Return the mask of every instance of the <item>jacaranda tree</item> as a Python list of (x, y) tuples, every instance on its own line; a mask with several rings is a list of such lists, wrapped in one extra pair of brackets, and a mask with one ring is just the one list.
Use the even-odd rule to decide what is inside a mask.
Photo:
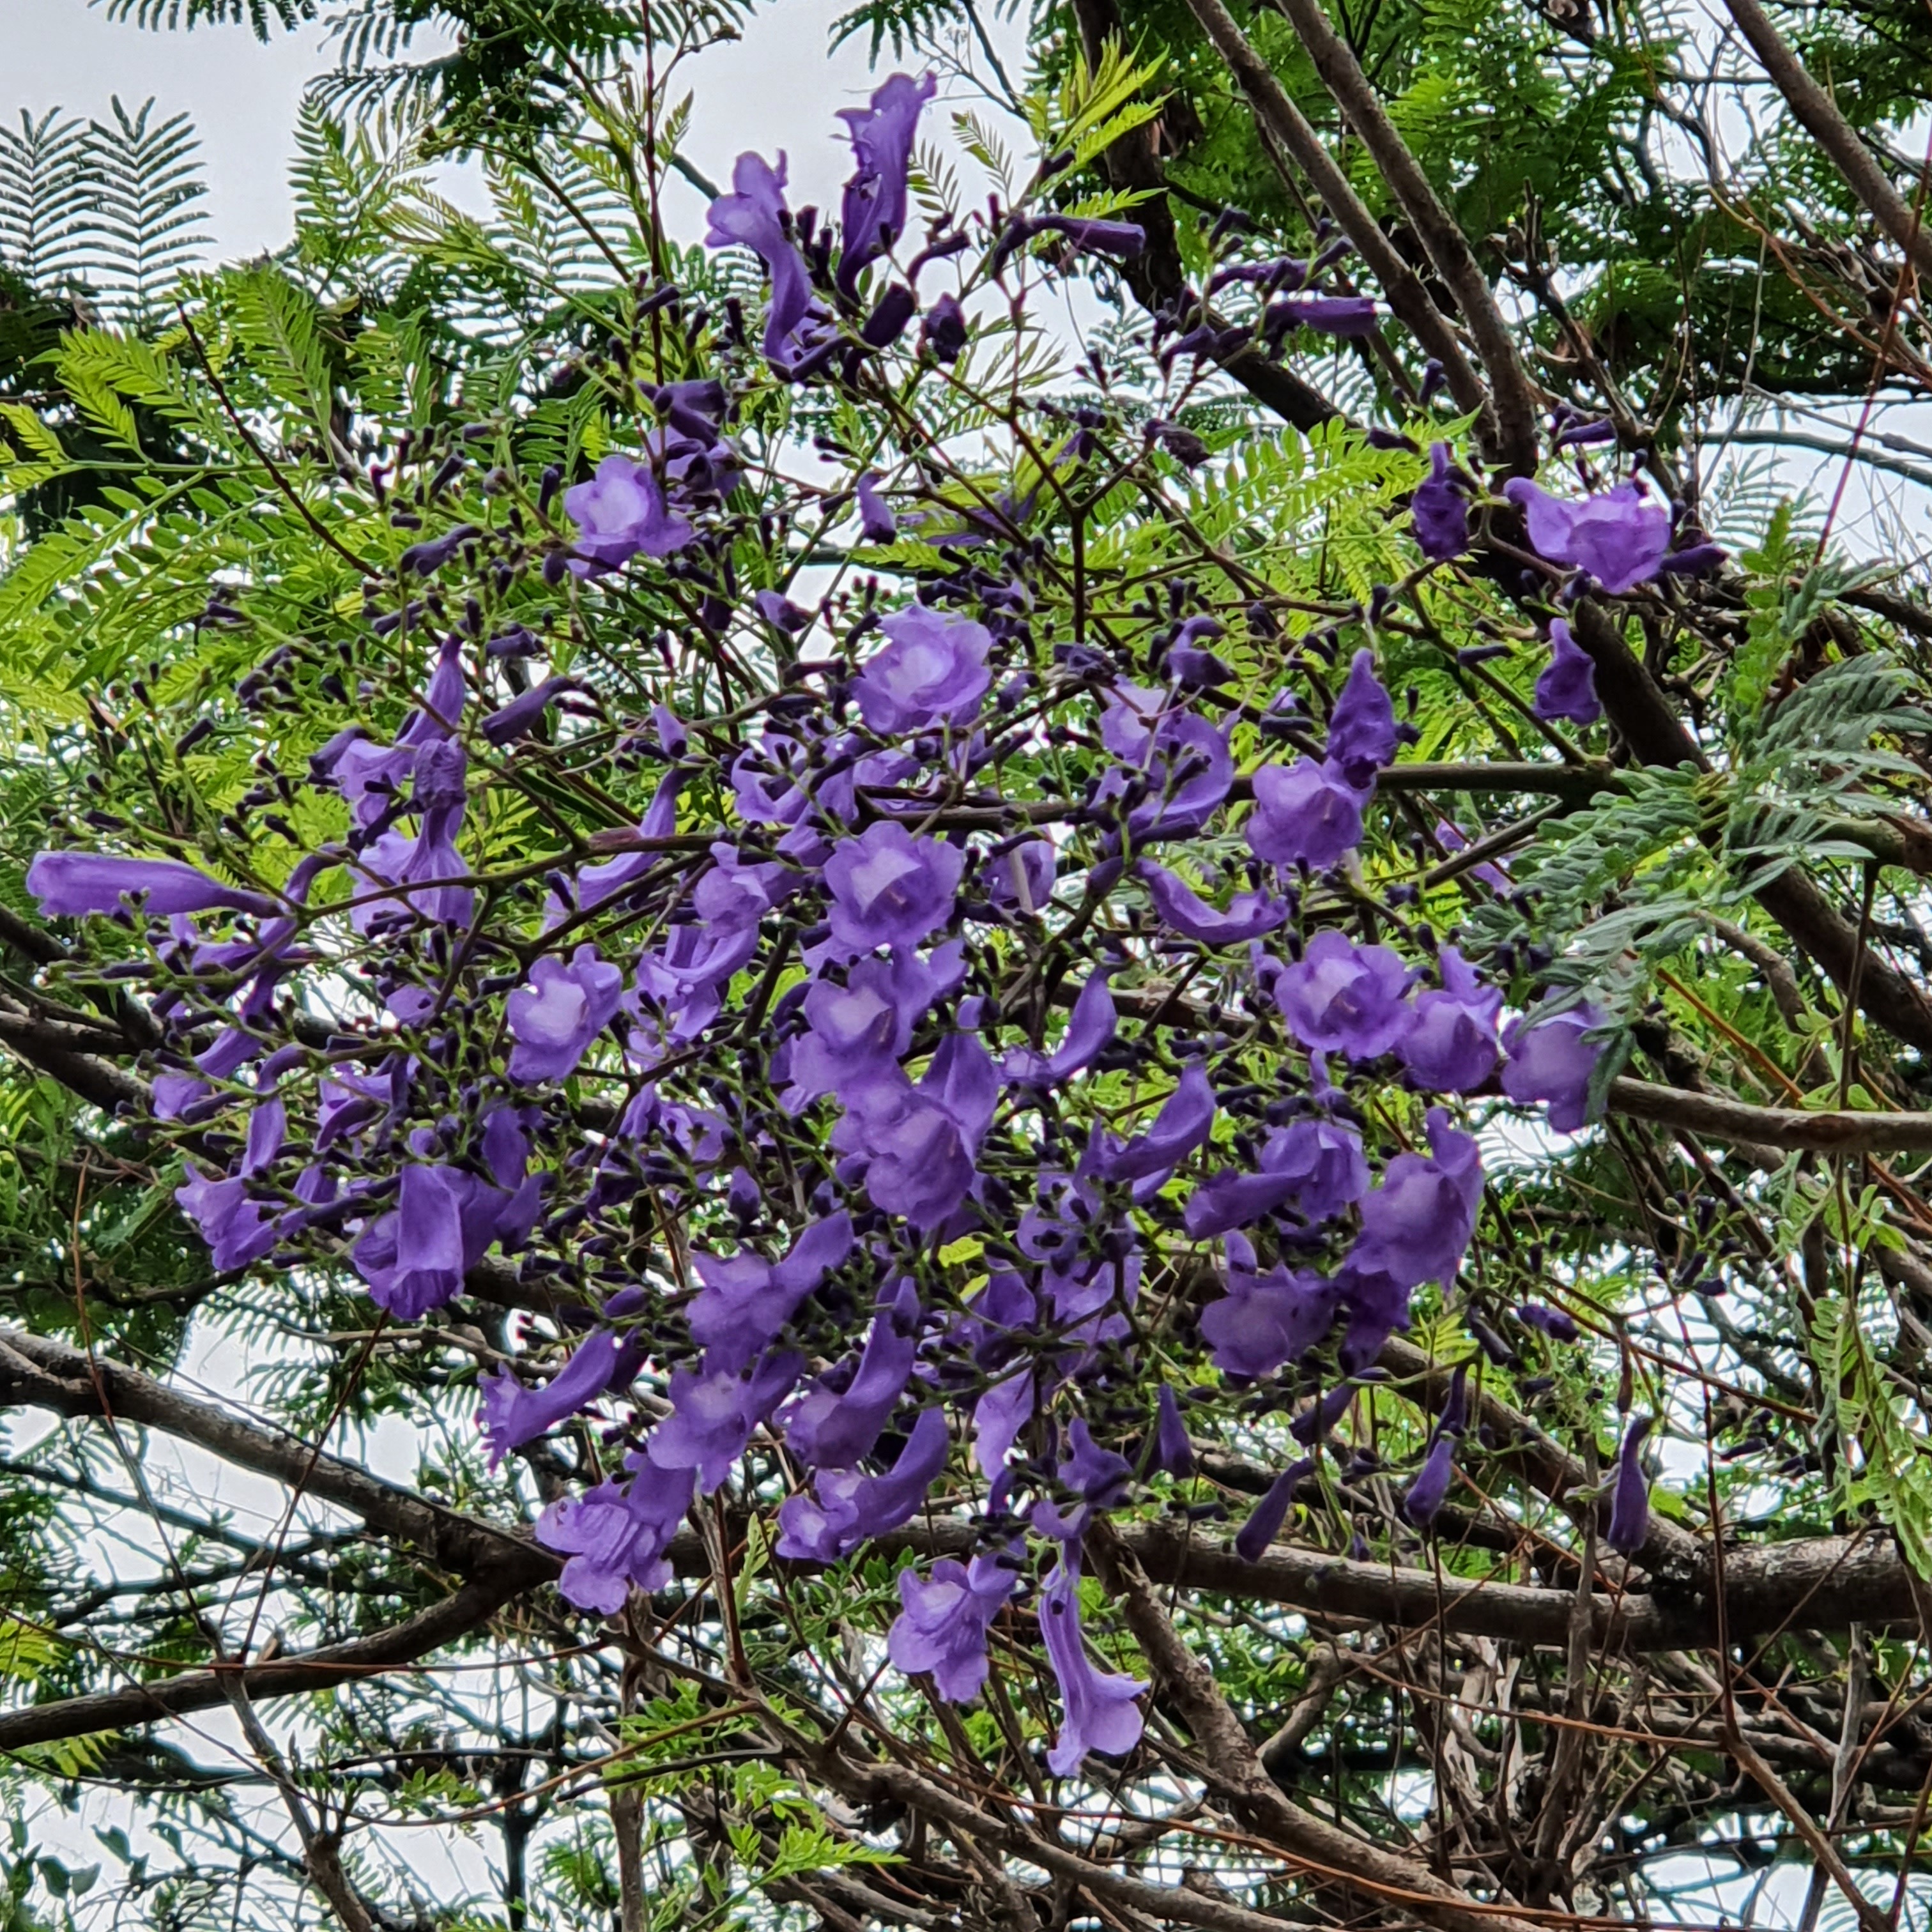
[[(1839, 534), (1840, 512), (1714, 458), (1760, 381), (1864, 404), (1834, 435), (1858, 458), (1880, 391), (1922, 391), (1922, 192), (1885, 134), (1922, 105), (1874, 9), (1832, 24), (1866, 92), (1848, 113), (1753, 0), (1725, 0), (1738, 40), (1658, 14), (1407, 6), (1421, 40), (1301, 0), (1256, 19), (1040, 14), (1016, 107), (1034, 152), (936, 102), (993, 44), (970, 5), (854, 16), (915, 56), (842, 115), (851, 170), (836, 212), (790, 206), (784, 159), (749, 148), (683, 237), (659, 191), (698, 180), (672, 82), (724, 17), (496, 3), (457, 10), (463, 89), (404, 74), (304, 112), (296, 243), (278, 260), (184, 274), (170, 254), (110, 328), (82, 266), (7, 264), (32, 324), (0, 398), (10, 509), (0, 611), (4, 1510), (7, 1900), (14, 1924), (1039, 1928), (1528, 1927), (1922, 1921), (1932, 1684), (1932, 1216), (1913, 1158), (1932, 1149), (1927, 677), (1916, 566)], [(1504, 130), (1474, 174), (1426, 80), (1454, 70)], [(1754, 104), (1744, 175), (1780, 189), (1747, 208), (1715, 159), (1735, 99)], [(461, 214), (429, 179), (452, 148), (478, 158), (496, 214)], [(1627, 250), (1689, 223), (1674, 310)], [(1614, 162), (1636, 205), (1592, 224), (1588, 184)], [(402, 46), (416, 7), (364, 9), (363, 45)]]

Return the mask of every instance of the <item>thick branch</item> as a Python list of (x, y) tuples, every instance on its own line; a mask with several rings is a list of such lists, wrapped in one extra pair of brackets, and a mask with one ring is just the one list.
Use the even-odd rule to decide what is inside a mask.
[(1312, 60), (1324, 84), (1374, 160), (1377, 170), (1407, 215), (1460, 310), (1488, 378), (1498, 426), (1498, 454), (1504, 466), (1514, 472), (1533, 476), (1538, 464), (1538, 395), (1518, 354), (1514, 336), (1458, 223), (1443, 204), (1393, 124), (1348, 44), (1336, 34), (1318, 0), (1276, 0)]
[(1755, 1106), (1719, 1096), (1621, 1077), (1612, 1082), (1609, 1098), (1610, 1111), (1722, 1140), (1785, 1149), (1856, 1154), (1932, 1150), (1932, 1113), (1814, 1112)]
[(1857, 197), (1922, 274), (1932, 278), (1932, 238), (1925, 235), (1916, 212), (1897, 191), (1860, 136), (1778, 34), (1756, 0), (1725, 0), (1728, 10), (1796, 116), (1826, 151)]
[(526, 1583), (554, 1573), (554, 1561), (518, 1534), (431, 1502), (282, 1431), (182, 1394), (127, 1366), (10, 1326), (0, 1326), (0, 1406), (41, 1407), (67, 1416), (105, 1415), (190, 1442), (237, 1466), (250, 1468), (350, 1511), (378, 1532), (416, 1547), (438, 1562), (467, 1574), (502, 1572)]
[(1187, 0), (1190, 8), (1241, 88), (1264, 130), (1301, 170), (1381, 286), (1394, 314), (1408, 329), (1425, 353), (1442, 362), (1451, 394), (1460, 409), (1479, 413), (1485, 447), (1507, 449), (1488, 392), (1454, 330), (1414, 272), (1394, 248), (1314, 131), (1220, 0)]
[(1263, 1768), (1240, 1721), (1218, 1688), (1208, 1668), (1196, 1656), (1163, 1611), (1144, 1571), (1123, 1541), (1102, 1523), (1088, 1531), (1088, 1546), (1155, 1674), (1163, 1700), (1188, 1728), (1210, 1784), (1245, 1828), (1313, 1870), (1333, 1874), (1366, 1904), (1400, 1901), (1406, 1912), (1446, 1932), (1529, 1932), (1526, 1921), (1482, 1910), (1417, 1863), (1364, 1842), (1288, 1799)]
[[(305, 1693), (378, 1676), (426, 1654), (479, 1626), (529, 1583), (530, 1578), (506, 1570), (487, 1580), (468, 1583), (449, 1598), (387, 1630), (238, 1671), (251, 1700)], [(221, 1706), (230, 1700), (226, 1680), (238, 1672), (208, 1670), (186, 1672), (117, 1690), (61, 1700), (0, 1714), (0, 1752), (128, 1727)]]

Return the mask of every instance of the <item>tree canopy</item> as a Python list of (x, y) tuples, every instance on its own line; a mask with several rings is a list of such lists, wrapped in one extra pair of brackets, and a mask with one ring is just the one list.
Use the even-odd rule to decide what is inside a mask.
[[(1924, 10), (1587, 0), (1080, 0), (1007, 20), (965, 0), (868, 0), (838, 22), (876, 65), (836, 208), (799, 207), (754, 128), (734, 160), (686, 151), (705, 50), (784, 13), (567, 0), (110, 0), (127, 32), (335, 31), (295, 136), (293, 238), (272, 257), (212, 262), (194, 129), (152, 102), (0, 130), (0, 1621), (1, 1890), (12, 1925), (1040, 1928), (1918, 1925), (1926, 1918), (1932, 1619), (1932, 598), (1918, 529), (1932, 457), (1893, 412), (1927, 397)], [(487, 215), (439, 190), (451, 157), (476, 171)], [(666, 214), (674, 176), (709, 202), (702, 228)]]

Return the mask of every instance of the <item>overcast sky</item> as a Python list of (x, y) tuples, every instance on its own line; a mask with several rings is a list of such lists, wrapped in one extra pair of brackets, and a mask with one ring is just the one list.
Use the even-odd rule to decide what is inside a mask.
[[(153, 94), (163, 116), (184, 109), (194, 116), (202, 136), (210, 188), (210, 224), (223, 256), (244, 256), (278, 247), (288, 238), (290, 213), (285, 179), (296, 109), (307, 80), (334, 61), (331, 43), (321, 26), (260, 44), (246, 27), (203, 27), (192, 32), (143, 32), (82, 0), (0, 0), (5, 20), (5, 62), (0, 68), (0, 113), (54, 107), (103, 116), (116, 94), (130, 111)], [(759, 14), (741, 44), (714, 49), (686, 71), (698, 94), (686, 152), (712, 178), (723, 181), (741, 148), (787, 148), (792, 162), (793, 203), (825, 205), (850, 165), (834, 112), (862, 98), (869, 85), (862, 36), (828, 56), (826, 27), (851, 0), (781, 0)], [(671, 218), (694, 239), (699, 208), (694, 195)]]

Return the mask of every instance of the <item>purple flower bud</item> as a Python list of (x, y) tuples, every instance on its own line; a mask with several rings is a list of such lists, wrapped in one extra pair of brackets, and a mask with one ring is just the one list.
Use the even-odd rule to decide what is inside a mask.
[(1692, 544), (1666, 556), (1660, 566), (1660, 571), (1667, 574), (1690, 576), (1700, 575), (1715, 569), (1726, 560), (1728, 554), (1722, 546), (1708, 540)]
[(967, 345), (970, 332), (965, 314), (956, 295), (948, 291), (941, 295), (927, 312), (921, 332), (920, 346), (941, 364), (948, 364), (956, 362)]
[(565, 1078), (575, 1069), (596, 1037), (616, 1014), (623, 990), (621, 970), (602, 962), (592, 945), (578, 946), (568, 964), (548, 955), (534, 962), (528, 984), (511, 994), (507, 1004), (508, 1031), (514, 1043), (507, 1065), (510, 1078), (524, 1084)]
[(1619, 1454), (1606, 1538), (1612, 1548), (1626, 1558), (1634, 1558), (1641, 1551), (1648, 1537), (1650, 1514), (1649, 1484), (1640, 1459), (1642, 1444), (1653, 1424), (1651, 1418), (1635, 1419), (1628, 1426)]
[(1534, 690), (1534, 709), (1536, 716), (1546, 722), (1566, 718), (1582, 727), (1594, 724), (1602, 716), (1602, 706), (1595, 692), (1594, 662), (1574, 640), (1568, 622), (1560, 618), (1551, 621), (1552, 663), (1539, 676)]
[(578, 680), (566, 676), (550, 678), (513, 699), (510, 703), (483, 719), (481, 728), (485, 738), (493, 746), (500, 748), (518, 740), (535, 728), (545, 711), (562, 692), (575, 688)]
[(1315, 871), (1324, 871), (1340, 862), (1359, 844), (1363, 832), (1362, 794), (1337, 766), (1304, 757), (1289, 767), (1264, 764), (1252, 776), (1255, 808), (1245, 826), (1248, 844), (1258, 857), (1283, 867), (1305, 863)]
[(1090, 1750), (1119, 1756), (1132, 1750), (1142, 1736), (1144, 1720), (1135, 1700), (1146, 1685), (1124, 1675), (1101, 1672), (1088, 1658), (1078, 1611), (1078, 1570), (1070, 1570), (1064, 1556), (1042, 1589), (1039, 1611), (1042, 1637), (1061, 1694), (1064, 1714), (1060, 1733), (1047, 1756), (1048, 1766), (1058, 1777), (1076, 1774)]
[(29, 866), (26, 884), (47, 917), (111, 914), (120, 910), (124, 898), (138, 898), (151, 915), (167, 917), (224, 908), (268, 916), (279, 910), (274, 901), (261, 894), (225, 885), (190, 866), (175, 860), (133, 859), (76, 850), (39, 852)]
[(1463, 554), (1468, 548), (1468, 514), (1463, 489), (1452, 475), (1451, 454), (1448, 443), (1439, 440), (1431, 446), (1431, 475), (1416, 488), (1412, 500), (1412, 516), (1417, 542), (1424, 556), (1435, 562), (1449, 562)]
[(942, 722), (960, 727), (972, 721), (992, 682), (986, 661), (994, 640), (985, 627), (958, 614), (938, 612), (917, 603), (884, 618), (880, 626), (890, 641), (864, 665), (851, 689), (867, 725), (882, 736), (899, 736)]
[(1374, 333), (1378, 322), (1377, 304), (1372, 298), (1359, 296), (1292, 296), (1282, 298), (1271, 306), (1271, 311), (1280, 311), (1286, 324), (1309, 328), (1342, 339), (1360, 339)]
[(1656, 576), (1670, 541), (1670, 518), (1666, 506), (1644, 497), (1633, 483), (1619, 484), (1607, 491), (1574, 502), (1557, 499), (1525, 478), (1510, 478), (1502, 493), (1525, 514), (1531, 545), (1540, 556), (1588, 574), (1610, 595), (1620, 595)]
[(1579, 1132), (1588, 1122), (1588, 1087), (1602, 1047), (1584, 1036), (1606, 1024), (1606, 1016), (1586, 1003), (1546, 1018), (1539, 1008), (1511, 1024), (1504, 1038), (1506, 1060), (1501, 1079), (1504, 1094), (1520, 1103), (1546, 1102), (1549, 1124), (1558, 1132)]
[(564, 494), (565, 512), (580, 528), (570, 569), (580, 576), (595, 575), (617, 568), (640, 553), (657, 559), (668, 556), (692, 542), (694, 534), (688, 521), (668, 509), (663, 491), (650, 470), (626, 456), (613, 454), (604, 458), (592, 481), (574, 486)]
[(897, 340), (917, 311), (917, 299), (912, 289), (901, 282), (889, 284), (859, 330), (860, 340), (868, 347), (881, 350)]
[(1580, 1330), (1574, 1319), (1564, 1312), (1544, 1304), (1526, 1303), (1516, 1310), (1519, 1318), (1555, 1340), (1573, 1343), (1580, 1339)]
[(908, 1675), (930, 1672), (939, 1695), (953, 1703), (967, 1702), (978, 1694), (988, 1670), (988, 1635), (992, 1622), (1015, 1592), (1018, 1580), (1013, 1569), (983, 1554), (966, 1564), (943, 1558), (934, 1564), (929, 1581), (920, 1582), (916, 1570), (909, 1566), (900, 1572), (898, 1586), (902, 1610), (888, 1633), (887, 1652), (896, 1668)]
[(1301, 961), (1281, 973), (1274, 983), (1274, 998), (1296, 1040), (1311, 1051), (1343, 1052), (1352, 1060), (1371, 1060), (1392, 1048), (1413, 1024), (1414, 1012), (1406, 998), (1410, 976), (1400, 956), (1383, 946), (1358, 946), (1341, 932), (1325, 928), (1310, 941)]
[(880, 947), (913, 947), (951, 918), (965, 859), (962, 851), (936, 838), (914, 836), (894, 822), (879, 821), (856, 838), (842, 843), (825, 865), (825, 876), (832, 901), (829, 915), (833, 940), (850, 955), (871, 952)]
[(1493, 1072), (1498, 1057), (1496, 1023), (1502, 1000), (1500, 992), (1483, 986), (1458, 949), (1452, 946), (1442, 947), (1439, 956), (1444, 989), (1424, 992), (1416, 998), (1414, 1021), (1396, 1046), (1398, 1057), (1419, 1087), (1438, 1092), (1468, 1093), (1482, 1085)]

